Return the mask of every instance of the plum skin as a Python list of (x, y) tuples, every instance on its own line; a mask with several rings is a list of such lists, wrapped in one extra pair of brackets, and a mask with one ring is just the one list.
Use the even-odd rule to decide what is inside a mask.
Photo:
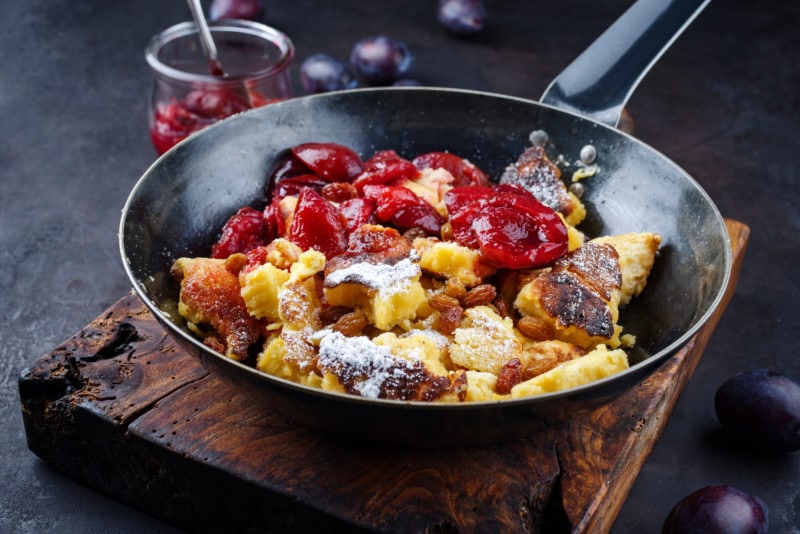
[(483, 29), (486, 16), (486, 10), (483, 4), (482, 0), (439, 0), (437, 4), (437, 20), (443, 27), (454, 34), (466, 36), (478, 33)]
[(308, 94), (321, 93), (355, 88), (359, 84), (347, 64), (326, 54), (321, 53), (310, 56), (301, 64), (300, 71), (301, 84), (304, 90)]
[(405, 43), (384, 35), (361, 38), (353, 47), (350, 56), (350, 64), (354, 71), (370, 83), (376, 85), (387, 85), (409, 76), (413, 69), (414, 57)]
[(225, 19), (241, 19), (257, 21), (261, 19), (264, 15), (264, 4), (263, 0), (213, 0), (209, 9), (209, 20), (214, 21)]
[(776, 452), (790, 452), (800, 450), (800, 385), (786, 376), (768, 369), (756, 369), (738, 374), (725, 381), (717, 390), (714, 401), (716, 415), (725, 430), (743, 443), (757, 449)]
[(662, 528), (662, 534), (677, 534), (702, 532), (708, 534), (766, 534), (769, 526), (768, 509), (761, 499), (738, 488), (726, 485), (714, 485), (699, 489), (680, 500), (669, 513)]

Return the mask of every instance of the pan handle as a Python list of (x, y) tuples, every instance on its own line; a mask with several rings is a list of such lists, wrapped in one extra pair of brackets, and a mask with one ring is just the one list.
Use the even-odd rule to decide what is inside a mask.
[(623, 108), (636, 87), (653, 65), (711, 0), (638, 0), (559, 75), (553, 81), (541, 97), (540, 102), (580, 114), (597, 121), (616, 127), (620, 119)]

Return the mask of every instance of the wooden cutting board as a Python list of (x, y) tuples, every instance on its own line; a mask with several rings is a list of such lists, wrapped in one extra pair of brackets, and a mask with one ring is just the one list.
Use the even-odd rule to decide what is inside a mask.
[(350, 532), (361, 530), (420, 532), (608, 532), (644, 462), (661, 433), (677, 399), (692, 374), (734, 290), (749, 236), (747, 225), (728, 220), (734, 255), (733, 275), (726, 298), (714, 316), (689, 343), (643, 383), (615, 401), (559, 429), (544, 429), (512, 442), (487, 447), (453, 450), (404, 450), (349, 442), (307, 429), (264, 406), (253, 405), (246, 397), (206, 372), (199, 362), (176, 346), (138, 298), (133, 293), (122, 298), (80, 332), (35, 362), (18, 380), (28, 447), (60, 472), (179, 527), (198, 532)]

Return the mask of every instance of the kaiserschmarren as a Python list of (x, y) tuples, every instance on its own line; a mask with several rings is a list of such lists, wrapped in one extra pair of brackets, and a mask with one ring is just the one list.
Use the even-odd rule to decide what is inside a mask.
[(175, 262), (171, 272), (180, 283), (179, 312), (190, 330), (212, 349), (271, 375), (320, 389), (373, 398), (409, 401), (472, 402), (528, 397), (579, 386), (617, 374), (629, 366), (626, 350), (636, 343), (619, 322), (620, 310), (644, 290), (660, 245), (660, 236), (648, 232), (587, 238), (579, 228), (587, 209), (562, 181), (560, 169), (539, 145), (530, 147), (494, 183), (473, 163), (448, 152), (431, 152), (408, 160), (387, 149), (364, 160), (348, 148), (332, 143), (307, 143), (289, 149), (273, 170), (258, 208), (245, 205), (227, 221), (208, 257), (182, 257)]

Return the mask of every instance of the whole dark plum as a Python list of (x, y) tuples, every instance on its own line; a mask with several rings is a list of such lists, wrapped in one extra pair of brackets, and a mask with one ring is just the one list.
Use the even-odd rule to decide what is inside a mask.
[(679, 501), (670, 512), (663, 525), (662, 534), (691, 534), (695, 533), (714, 534), (764, 534), (769, 530), (768, 511), (761, 499), (733, 486), (723, 485), (714, 485), (699, 489)]
[(766, 451), (787, 452), (800, 450), (800, 384), (781, 374), (767, 369), (757, 369), (738, 374), (724, 382), (718, 389), (715, 396), (715, 411), (720, 422), (727, 432), (752, 447)]
[(300, 79), (302, 87), (307, 94), (314, 94), (355, 88), (359, 83), (346, 63), (326, 54), (315, 54), (305, 59), (300, 68)]
[(387, 36), (376, 36), (363, 38), (354, 45), (350, 57), (350, 64), (357, 74), (370, 83), (376, 85), (387, 85), (409, 76), (413, 67), (414, 58), (406, 44), (400, 41)]
[(263, 0), (213, 0), (209, 8), (209, 20), (214, 21), (225, 19), (241, 19), (257, 21), (263, 17), (264, 13), (264, 4)]
[(480, 32), (484, 27), (486, 15), (486, 11), (482, 0), (439, 0), (437, 6), (437, 19), (442, 26), (449, 31), (457, 35), (471, 35)]

